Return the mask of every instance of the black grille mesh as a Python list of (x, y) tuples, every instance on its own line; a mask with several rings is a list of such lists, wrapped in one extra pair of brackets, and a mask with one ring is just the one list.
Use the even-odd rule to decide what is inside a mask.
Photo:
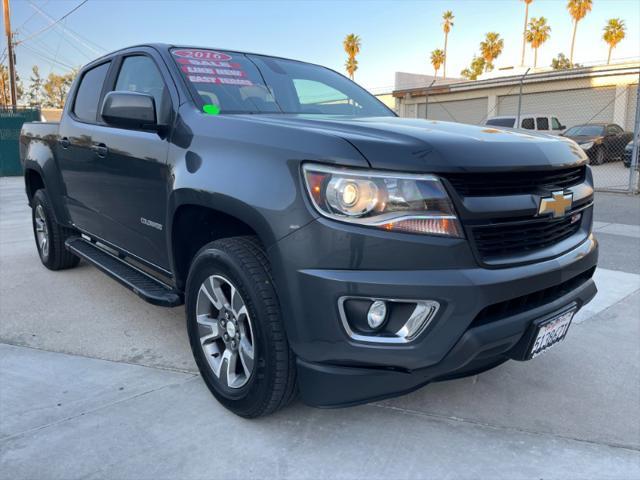
[(542, 249), (553, 245), (571, 236), (577, 232), (581, 224), (581, 218), (574, 219), (572, 224), (573, 214), (557, 220), (546, 218), (528, 222), (518, 222), (472, 227), (472, 231), (476, 249), (482, 258), (486, 259), (517, 254), (521, 254)]
[(534, 193), (539, 189), (564, 189), (583, 182), (585, 178), (586, 166), (582, 166), (567, 169), (544, 171), (511, 172), (491, 173), (447, 174), (446, 178), (461, 196), (487, 196), (510, 195)]

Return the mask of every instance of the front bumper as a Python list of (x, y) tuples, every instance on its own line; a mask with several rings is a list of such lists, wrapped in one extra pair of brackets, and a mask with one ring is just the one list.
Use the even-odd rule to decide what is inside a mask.
[[(309, 404), (328, 407), (361, 403), (410, 391), (432, 381), (476, 373), (521, 355), (521, 346), (529, 334), (532, 322), (572, 304), (580, 308), (594, 297), (597, 288), (591, 278), (598, 256), (597, 242), (592, 235), (570, 251), (549, 260), (508, 268), (481, 268), (465, 240), (390, 234), (343, 226), (336, 228), (319, 219), (293, 233), (272, 247), (269, 252), (280, 297), (289, 342), (298, 359), (298, 376), (302, 399)], [(404, 299), (431, 299), (440, 302), (441, 308), (426, 330), (410, 344), (399, 345), (361, 342), (349, 338), (339, 318), (338, 299), (344, 295)], [(543, 291), (548, 292), (542, 304), (532, 304), (523, 310), (514, 309), (507, 303)], [(503, 314), (486, 314), (502, 304), (507, 305)]]

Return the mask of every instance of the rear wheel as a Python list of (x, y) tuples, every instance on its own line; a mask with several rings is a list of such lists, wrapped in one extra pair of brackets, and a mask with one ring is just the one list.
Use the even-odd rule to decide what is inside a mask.
[(205, 383), (216, 398), (227, 408), (238, 415), (251, 418), (269, 414), (286, 405), (293, 398), (295, 390), (295, 360), (286, 338), (268, 261), (260, 244), (254, 237), (234, 237), (216, 241), (206, 245), (195, 257), (189, 275), (186, 292), (187, 328), (194, 357)]
[(32, 203), (32, 219), (34, 235), (38, 252), (42, 263), (46, 267), (51, 270), (59, 270), (72, 268), (78, 265), (80, 259), (65, 249), (65, 242), (68, 238), (77, 234), (73, 229), (67, 228), (60, 225), (56, 222), (46, 191), (40, 188), (34, 195)]

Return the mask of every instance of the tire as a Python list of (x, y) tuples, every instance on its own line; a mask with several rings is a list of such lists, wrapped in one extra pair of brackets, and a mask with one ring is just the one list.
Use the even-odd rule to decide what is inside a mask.
[(253, 418), (270, 414), (288, 404), (296, 394), (296, 371), (295, 358), (288, 344), (269, 263), (262, 247), (255, 237), (233, 237), (210, 242), (198, 252), (189, 271), (186, 289), (186, 311), (189, 340), (196, 363), (208, 388), (220, 403), (235, 414), (247, 418)]
[(603, 164), (605, 160), (604, 149), (600, 146), (596, 151), (593, 160), (593, 165), (601, 165)]
[(65, 249), (65, 241), (70, 237), (78, 234), (72, 229), (62, 226), (57, 223), (47, 194), (44, 189), (39, 189), (34, 195), (32, 201), (32, 223), (37, 250), (43, 265), (47, 268), (54, 271), (72, 268), (78, 265), (80, 259)]

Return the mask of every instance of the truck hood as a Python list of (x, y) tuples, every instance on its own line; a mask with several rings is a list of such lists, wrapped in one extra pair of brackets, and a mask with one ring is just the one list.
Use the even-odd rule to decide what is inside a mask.
[(392, 117), (340, 117), (315, 115), (271, 114), (247, 116), (255, 121), (308, 130), (339, 137), (351, 143), (366, 159), (372, 168), (418, 172), (510, 171), (521, 169), (526, 170), (565, 167), (586, 161), (586, 155), (574, 142), (557, 136), (438, 121)]

